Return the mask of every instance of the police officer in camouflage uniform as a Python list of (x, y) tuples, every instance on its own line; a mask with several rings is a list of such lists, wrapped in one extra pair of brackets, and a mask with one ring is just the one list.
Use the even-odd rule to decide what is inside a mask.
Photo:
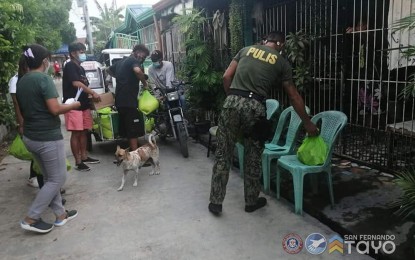
[(279, 54), (285, 42), (285, 36), (280, 32), (272, 32), (267, 37), (265, 45), (255, 45), (246, 47), (240, 50), (224, 73), (223, 80), (224, 89), (227, 94), (219, 120), (217, 134), (217, 144), (216, 155), (211, 184), (209, 211), (215, 215), (219, 215), (222, 211), (222, 205), (225, 195), (235, 143), (241, 135), (244, 139), (243, 145), (245, 150), (244, 175), (245, 212), (252, 212), (266, 205), (266, 199), (259, 196), (260, 191), (261, 155), (264, 148), (263, 131), (266, 113), (265, 100), (270, 94), (272, 89), (277, 87), (277, 82), (281, 82), (295, 110), (302, 120), (307, 133), (311, 136), (318, 135), (318, 129), (311, 121), (305, 110), (305, 105), (292, 80), (292, 69), (289, 63)]

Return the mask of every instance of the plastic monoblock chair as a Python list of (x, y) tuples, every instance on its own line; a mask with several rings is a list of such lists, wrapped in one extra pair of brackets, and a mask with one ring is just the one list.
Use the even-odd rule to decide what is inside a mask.
[(293, 177), (294, 190), (295, 208), (295, 213), (302, 214), (303, 210), (303, 189), (304, 175), (311, 173), (327, 172), (329, 191), (331, 205), (334, 206), (334, 201), (331, 172), (331, 160), (335, 142), (339, 134), (346, 124), (347, 122), (347, 117), (344, 113), (337, 111), (325, 111), (314, 116), (314, 117), (310, 120), (316, 124), (321, 121), (320, 135), (328, 146), (328, 155), (323, 165), (315, 166), (309, 166), (302, 163), (297, 159), (297, 155), (292, 155), (282, 156), (278, 159), (277, 166), (276, 181), (277, 197), (279, 200), (280, 194), (280, 173), (282, 169), (289, 171)]
[[(283, 111), (280, 115), (276, 130), (273, 138), (270, 143), (265, 144), (265, 148), (262, 154), (262, 172), (264, 189), (264, 193), (269, 194), (270, 188), (271, 173), (270, 175), (272, 161), (284, 155), (295, 154), (295, 143), (298, 133), (302, 121), (291, 105)], [(282, 134), (286, 128), (288, 127), (287, 135), (286, 136), (284, 145), (278, 145), (281, 139)], [(305, 109), (307, 114), (310, 114), (310, 110), (306, 105)]]
[[(269, 121), (278, 110), (279, 106), (279, 102), (277, 100), (273, 99), (267, 99), (266, 102), (266, 117)], [(244, 145), (239, 142), (237, 142), (235, 146), (236, 146), (238, 152), (239, 168), (240, 172), (240, 176), (243, 177), (244, 175), (244, 170), (243, 172), (244, 164), (243, 166), (244, 158)]]

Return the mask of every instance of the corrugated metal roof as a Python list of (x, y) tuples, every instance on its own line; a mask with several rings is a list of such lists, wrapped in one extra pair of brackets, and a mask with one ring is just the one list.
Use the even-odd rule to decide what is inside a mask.
[(128, 5), (126, 8), (126, 16), (128, 16), (130, 14), (133, 19), (137, 22), (139, 22), (139, 19), (136, 19), (143, 13), (149, 10), (151, 10), (151, 5), (143, 5), (139, 4), (141, 5)]

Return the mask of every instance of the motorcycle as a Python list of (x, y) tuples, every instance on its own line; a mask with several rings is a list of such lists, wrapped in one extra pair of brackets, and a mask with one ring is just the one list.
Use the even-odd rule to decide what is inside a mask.
[(161, 140), (165, 141), (169, 137), (174, 137), (179, 143), (181, 152), (184, 158), (187, 158), (189, 154), (188, 151), (187, 140), (189, 136), (185, 118), (183, 112), (183, 102), (180, 97), (184, 94), (185, 83), (180, 81), (181, 82), (172, 82), (172, 87), (167, 89), (162, 89), (157, 87), (153, 89), (153, 92), (158, 91), (160, 95), (159, 96), (160, 105), (158, 109), (146, 116), (146, 120), (154, 120), (154, 130), (159, 136)]

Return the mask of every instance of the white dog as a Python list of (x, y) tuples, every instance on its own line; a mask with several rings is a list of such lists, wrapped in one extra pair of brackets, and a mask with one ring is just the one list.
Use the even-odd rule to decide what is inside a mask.
[(152, 164), (153, 169), (150, 175), (154, 174), (158, 175), (160, 174), (159, 157), (159, 149), (157, 145), (155, 140), (154, 135), (150, 134), (148, 139), (149, 143), (142, 146), (137, 149), (137, 150), (129, 152), (128, 149), (122, 149), (118, 145), (115, 154), (117, 162), (117, 166), (122, 165), (123, 169), (123, 173), (121, 185), (118, 189), (119, 192), (123, 189), (125, 182), (125, 177), (130, 169), (135, 171), (135, 178), (133, 186), (137, 186), (138, 176), (139, 169), (148, 161)]

